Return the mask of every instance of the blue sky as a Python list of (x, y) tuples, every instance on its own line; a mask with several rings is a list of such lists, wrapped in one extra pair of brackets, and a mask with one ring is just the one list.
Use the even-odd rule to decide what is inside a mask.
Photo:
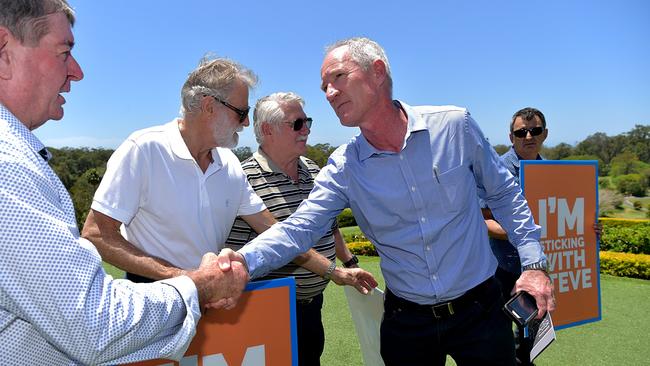
[[(563, 142), (574, 144), (599, 131), (614, 135), (630, 130), (636, 124), (650, 125), (650, 2), (645, 0), (597, 1), (524, 0), (514, 1), (307, 1), (197, 1), (139, 0), (90, 1), (68, 0), (77, 12), (75, 55), (85, 72), (85, 79), (72, 85), (72, 92), (66, 95), (65, 115), (62, 121), (51, 121), (35, 132), (49, 146), (117, 147), (132, 131), (166, 122), (179, 115), (180, 89), (187, 75), (207, 52), (235, 59), (256, 72), (261, 81), (250, 97), (251, 106), (260, 97), (276, 91), (295, 91), (307, 101), (305, 111), (315, 119), (309, 143), (329, 143), (336, 146), (348, 141), (359, 130), (341, 126), (320, 90), (320, 67), (325, 46), (339, 39), (363, 35), (378, 41), (386, 50), (392, 68), (395, 98), (411, 104), (451, 104), (467, 107), (493, 144), (509, 144), (507, 133), (511, 114), (524, 106), (535, 106), (546, 114), (549, 130), (548, 147)], [(250, 126), (240, 135), (240, 146), (257, 147)]]

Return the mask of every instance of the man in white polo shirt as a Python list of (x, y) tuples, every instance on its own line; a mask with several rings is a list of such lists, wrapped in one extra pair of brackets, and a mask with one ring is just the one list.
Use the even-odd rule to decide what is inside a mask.
[[(81, 235), (93, 242), (104, 260), (127, 272), (127, 278), (135, 282), (146, 282), (178, 276), (200, 265), (203, 254), (221, 250), (236, 216), (241, 216), (256, 232), (262, 232), (275, 223), (275, 219), (252, 189), (237, 158), (229, 149), (237, 145), (239, 132), (248, 124), (248, 91), (256, 82), (256, 76), (249, 70), (233, 61), (225, 59), (203, 60), (189, 76), (182, 88), (182, 116), (164, 125), (149, 128), (135, 132), (117, 149), (110, 159), (103, 179), (95, 194), (94, 199)], [(326, 275), (331, 262), (313, 249), (297, 258), (297, 262), (317, 274)], [(344, 273), (335, 273), (331, 279), (338, 284), (354, 285), (361, 291), (371, 274), (360, 269), (349, 269)]]
[(237, 132), (248, 125), (248, 90), (255, 85), (257, 78), (251, 71), (233, 61), (225, 59), (205, 60), (190, 74), (181, 91), (182, 102), (181, 117), (166, 124), (136, 131), (117, 149), (108, 162), (106, 173), (96, 192), (82, 235), (94, 243), (104, 260), (126, 271), (129, 279), (138, 282), (146, 282), (176, 276), (198, 266), (203, 253), (217, 250), (225, 240), (235, 217), (240, 214), (258, 227), (270, 219), (263, 203), (250, 187), (236, 157), (228, 148), (236, 146), (238, 139)]

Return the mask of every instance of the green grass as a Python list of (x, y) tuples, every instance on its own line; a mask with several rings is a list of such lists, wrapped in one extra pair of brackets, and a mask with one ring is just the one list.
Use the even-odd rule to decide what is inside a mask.
[[(647, 208), (650, 203), (650, 196), (642, 197), (626, 196), (623, 201), (622, 207), (619, 209), (614, 209), (611, 213), (609, 217), (615, 218), (630, 219), (647, 219)], [(640, 201), (642, 205), (640, 210), (635, 209), (633, 205), (635, 201)]]
[[(650, 281), (601, 275), (602, 320), (600, 321), (557, 331), (557, 339), (535, 362), (538, 366), (564, 365), (647, 365), (648, 336), (646, 331), (650, 329)], [(325, 301), (323, 309), (323, 319), (326, 335), (326, 342), (321, 364), (329, 366), (346, 366), (363, 365), (359, 344), (342, 287), (330, 283), (325, 292)], [(381, 289), (386, 288), (379, 268), (379, 258), (360, 256), (361, 266), (375, 275)], [(105, 263), (106, 270), (116, 278), (123, 278), (123, 272)], [(452, 359), (448, 359), (448, 365), (455, 365)]]
[[(648, 365), (647, 357), (648, 341), (647, 331), (650, 327), (650, 281), (601, 275), (602, 321), (557, 331), (557, 340), (535, 361), (536, 365)], [(355, 330), (349, 312), (343, 289), (339, 286), (329, 285), (325, 293), (325, 302), (323, 312), (323, 318), (326, 334), (326, 346), (321, 360), (323, 365), (363, 365)], [(379, 270), (379, 259), (375, 257), (360, 257), (362, 267), (374, 274), (380, 283), (380, 287), (384, 288), (383, 278)], [(447, 365), (454, 365), (453, 361), (449, 359)]]

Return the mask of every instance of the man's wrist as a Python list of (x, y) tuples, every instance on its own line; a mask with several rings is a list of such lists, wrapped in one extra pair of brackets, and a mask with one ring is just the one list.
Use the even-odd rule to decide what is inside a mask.
[(542, 271), (547, 274), (548, 274), (548, 270), (547, 263), (546, 261), (539, 261), (541, 262), (537, 262), (526, 265), (522, 267), (522, 271), (534, 270), (538, 270)]
[(331, 279), (332, 275), (332, 274), (336, 268), (336, 263), (335, 261), (331, 261), (330, 264), (325, 272), (322, 276), (324, 279), (329, 280)]
[(343, 263), (343, 267), (348, 268), (350, 268), (358, 264), (359, 262), (359, 260), (357, 256), (353, 254), (351, 258), (347, 261)]

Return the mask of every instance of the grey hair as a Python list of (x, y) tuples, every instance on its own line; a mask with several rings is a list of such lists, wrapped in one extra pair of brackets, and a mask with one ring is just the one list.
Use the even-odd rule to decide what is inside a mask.
[(75, 23), (74, 11), (69, 5), (66, 0), (0, 0), (0, 26), (7, 28), (15, 38), (23, 44), (30, 46), (34, 46), (38, 44), (43, 36), (49, 33), (49, 24), (46, 16), (61, 12), (66, 16), (71, 26)]
[(251, 70), (232, 60), (224, 58), (213, 58), (207, 56), (202, 58), (197, 68), (190, 73), (181, 90), (181, 98), (182, 104), (180, 113), (183, 117), (200, 109), (200, 101), (206, 95), (213, 96), (226, 101), (237, 81), (241, 81), (249, 88), (253, 88), (257, 83), (258, 78)]
[(390, 65), (384, 49), (376, 42), (366, 37), (356, 37), (340, 40), (326, 47), (325, 51), (326, 55), (335, 49), (346, 46), (348, 47), (348, 54), (351, 60), (358, 64), (364, 71), (368, 71), (371, 67), (374, 61), (380, 60), (385, 64), (389, 90), (392, 95), (392, 79)]
[(261, 145), (264, 140), (264, 135), (262, 131), (262, 124), (266, 122), (277, 127), (285, 119), (285, 114), (282, 108), (285, 105), (292, 103), (297, 103), (302, 107), (304, 107), (305, 103), (301, 97), (295, 93), (291, 92), (277, 92), (261, 98), (256, 103), (253, 115), (254, 132), (257, 142)]

